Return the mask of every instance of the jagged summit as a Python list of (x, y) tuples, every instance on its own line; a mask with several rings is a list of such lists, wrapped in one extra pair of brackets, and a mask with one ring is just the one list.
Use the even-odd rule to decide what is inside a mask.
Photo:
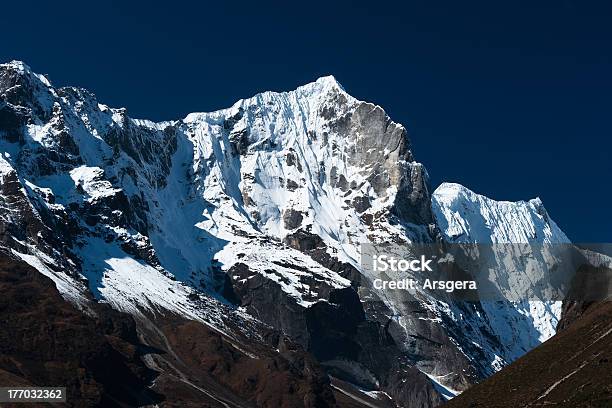
[(12, 61), (5, 63), (0, 64), (0, 68), (9, 69), (13, 69), (23, 73), (27, 72), (31, 72), (31, 68), (24, 62), (19, 60), (12, 60)]
[[(256, 98), (261, 95), (268, 94), (282, 95), (287, 94), (296, 94), (296, 96), (305, 97), (314, 97), (326, 94), (330, 92), (340, 92), (349, 95), (344, 88), (333, 75), (327, 75), (318, 78), (314, 81), (301, 85), (292, 90), (286, 91), (266, 91), (256, 94), (253, 98)], [(246, 98), (247, 100), (252, 98)]]
[(432, 207), (438, 224), (447, 239), (456, 242), (501, 243), (569, 243), (570, 241), (548, 214), (539, 198), (519, 202), (497, 201), (476, 193), (458, 183), (443, 183), (432, 193)]
[[(238, 100), (232, 107), (210, 112), (194, 112), (187, 115), (184, 121), (191, 121), (198, 117), (207, 116), (214, 116), (218, 112), (232, 109), (237, 106), (255, 102), (265, 102), (284, 95), (294, 96), (296, 99), (323, 98), (331, 92), (338, 92), (342, 93), (347, 97), (352, 98), (345, 90), (333, 75), (327, 75), (319, 78), (312, 82), (297, 87), (296, 89), (287, 91), (265, 91), (257, 94), (252, 97)], [(30, 66), (24, 62), (19, 60), (13, 60), (9, 62), (0, 64), (0, 70), (4, 70), (13, 72), (21, 76), (31, 77), (36, 79), (43, 83), (46, 87), (53, 87), (45, 75), (34, 72)], [(70, 89), (81, 90), (81, 88), (67, 86), (66, 89)], [(165, 121), (160, 124), (166, 124), (171, 123), (171, 121)]]
[(184, 120), (186, 122), (191, 122), (199, 120), (213, 119), (228, 112), (236, 112), (245, 106), (273, 104), (281, 102), (298, 104), (301, 107), (311, 108), (319, 105), (329, 98), (337, 97), (341, 95), (348, 101), (358, 101), (355, 98), (348, 94), (339, 82), (331, 75), (318, 78), (318, 79), (312, 82), (299, 86), (295, 89), (287, 91), (266, 91), (258, 93), (251, 97), (238, 100), (231, 107), (210, 112), (194, 112), (187, 115)]
[(343, 86), (339, 82), (333, 75), (328, 75), (317, 78), (315, 81), (296, 87), (296, 91), (302, 91), (307, 94), (309, 90), (315, 90), (315, 92), (323, 93), (326, 90), (333, 89), (341, 91), (346, 92)]
[(51, 87), (51, 84), (45, 75), (35, 73), (25, 62), (17, 60), (13, 60), (7, 63), (0, 64), (0, 70), (6, 70), (14, 72), (21, 76), (27, 76), (35, 78), (47, 87)]

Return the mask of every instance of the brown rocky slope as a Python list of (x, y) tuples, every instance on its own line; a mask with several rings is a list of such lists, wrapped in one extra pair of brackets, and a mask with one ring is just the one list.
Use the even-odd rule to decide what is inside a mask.
[(612, 407), (612, 301), (592, 303), (571, 323), (565, 323), (566, 327), (550, 339), (495, 375), (468, 390), (444, 405), (445, 408), (559, 407), (578, 408)]
[(83, 313), (62, 298), (52, 281), (28, 265), (5, 254), (0, 254), (0, 386), (67, 386), (68, 407), (123, 407), (155, 405), (166, 407), (333, 407), (338, 405), (329, 380), (313, 358), (281, 334), (271, 329), (256, 341), (221, 334), (202, 324), (168, 314), (144, 317), (137, 321), (131, 316), (116, 311), (104, 304), (91, 302), (91, 316)]
[(49, 386), (66, 386), (69, 406), (130, 406), (156, 403), (163, 400), (162, 396), (146, 387), (156, 373), (147, 368), (138, 356), (139, 348), (134, 320), (127, 315), (115, 311), (106, 305), (96, 304), (92, 308), (96, 314), (95, 318), (90, 318), (62, 299), (53, 282), (23, 262), (15, 261), (5, 256), (0, 256), (0, 346), (0, 385)]

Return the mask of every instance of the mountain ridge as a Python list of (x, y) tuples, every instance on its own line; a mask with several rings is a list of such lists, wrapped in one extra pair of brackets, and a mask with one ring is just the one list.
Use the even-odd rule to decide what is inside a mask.
[[(380, 106), (354, 99), (329, 75), (289, 92), (263, 92), (219, 111), (189, 114), (183, 119), (157, 123), (128, 117), (126, 109), (113, 109), (99, 103), (89, 91), (72, 87), (54, 88), (22, 63), (0, 64), (1, 170), (3, 211), (0, 244), (53, 280), (64, 296), (86, 310), (89, 296), (145, 321), (152, 315), (174, 314), (199, 322), (229, 337), (236, 326), (243, 326), (245, 336), (258, 336), (260, 322), (284, 333), (319, 360), (329, 374), (367, 390), (388, 393), (399, 404), (430, 407), (492, 373), (552, 334), (559, 312), (553, 304), (520, 309), (457, 305), (417, 296), (376, 291), (360, 263), (360, 245), (365, 242), (430, 243), (453, 239), (442, 223), (453, 219), (455, 201), (443, 202), (430, 193), (426, 168), (414, 160), (405, 127), (392, 121)], [(544, 242), (549, 224), (545, 210), (534, 202), (527, 213), (540, 223), (519, 224), (516, 234), (501, 234), (497, 243), (538, 231), (533, 240)], [(478, 226), (487, 218), (469, 193), (463, 204), (473, 206), (472, 222)], [(504, 336), (503, 325), (529, 330), (524, 343)], [(479, 344), (473, 345), (462, 330), (469, 327), (478, 334)], [(477, 242), (479, 237), (468, 229), (462, 232), (466, 242)]]

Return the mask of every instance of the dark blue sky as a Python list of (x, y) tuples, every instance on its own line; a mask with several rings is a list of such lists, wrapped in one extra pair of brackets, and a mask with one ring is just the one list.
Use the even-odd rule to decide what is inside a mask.
[(12, 2), (2, 5), (0, 60), (23, 59), (37, 72), (47, 73), (55, 85), (78, 85), (92, 90), (106, 105), (127, 107), (132, 116), (158, 120), (179, 118), (190, 112), (220, 109), (263, 90), (288, 90), (327, 74), (334, 74), (351, 95), (382, 105), (394, 120), (408, 128), (417, 158), (428, 167), (434, 188), (443, 180), (459, 182), (494, 199), (520, 200), (540, 196), (551, 215), (575, 242), (611, 242), (612, 225), (611, 153), (612, 141), (612, 7), (609, 2), (557, 1), (499, 2), (418, 1), (398, 3), (325, 1), (321, 2), (185, 2), (176, 0), (171, 2), (103, 2), (61, 3)]

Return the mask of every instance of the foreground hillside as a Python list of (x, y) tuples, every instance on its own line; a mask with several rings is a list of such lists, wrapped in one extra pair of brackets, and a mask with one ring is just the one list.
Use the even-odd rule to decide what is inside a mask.
[[(138, 324), (130, 315), (115, 311), (105, 304), (91, 303), (88, 315), (83, 314), (60, 296), (52, 281), (22, 261), (11, 259), (0, 252), (0, 323), (0, 385), (5, 386), (55, 386), (67, 388), (67, 407), (159, 406), (168, 407), (245, 407), (264, 406), (268, 407), (337, 406), (330, 382), (317, 364), (299, 347), (272, 330), (268, 330), (266, 340), (259, 343), (239, 337), (231, 338), (215, 332), (201, 324), (174, 316), (141, 319)], [(352, 406), (359, 407), (363, 405), (348, 398)], [(272, 343), (280, 348), (274, 351)], [(343, 393), (340, 400), (347, 400)]]
[(469, 389), (443, 406), (446, 408), (481, 408), (550, 407), (586, 408), (603, 407), (612, 407), (612, 301), (590, 304), (582, 315), (553, 337), (512, 364), (483, 382)]

